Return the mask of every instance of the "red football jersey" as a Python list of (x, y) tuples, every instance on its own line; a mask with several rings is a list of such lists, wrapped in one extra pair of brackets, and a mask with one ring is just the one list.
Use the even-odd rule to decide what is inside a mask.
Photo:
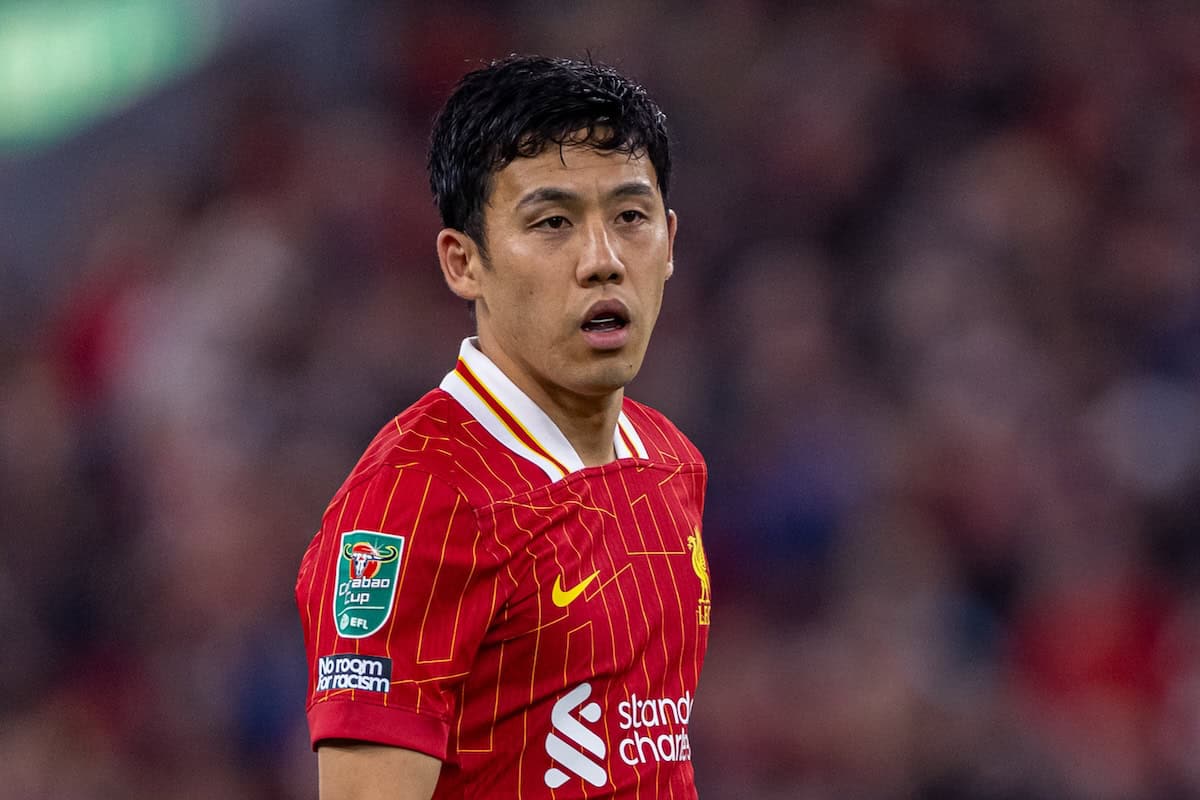
[(455, 369), (440, 385), (381, 430), (332, 502), (301, 566), (297, 589), (310, 669), (308, 716), (314, 746), (326, 738), (362, 740), (419, 750), (444, 761), (435, 798), (696, 797), (687, 733), (710, 624), (709, 576), (700, 533), (707, 470), (697, 449), (660, 414), (626, 398), (614, 436), (615, 462), (587, 469), (554, 423), (467, 339)]

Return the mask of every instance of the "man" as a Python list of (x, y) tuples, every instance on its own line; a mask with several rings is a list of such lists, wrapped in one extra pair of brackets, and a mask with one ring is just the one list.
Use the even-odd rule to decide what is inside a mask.
[(670, 161), (664, 117), (645, 91), (607, 67), (574, 61), (517, 56), (466, 75), (434, 124), (429, 164), (432, 188), (444, 222), (435, 244), (449, 288), (473, 305), (478, 336), (463, 342), (457, 364), (438, 387), (385, 426), (334, 498), (301, 566), (297, 589), (310, 667), (308, 714), (323, 798), (695, 798), (688, 727), (709, 625), (709, 578), (700, 537), (706, 470), (699, 452), (662, 415), (625, 397), (623, 388), (639, 370), (671, 271), (676, 215), (667, 207)]

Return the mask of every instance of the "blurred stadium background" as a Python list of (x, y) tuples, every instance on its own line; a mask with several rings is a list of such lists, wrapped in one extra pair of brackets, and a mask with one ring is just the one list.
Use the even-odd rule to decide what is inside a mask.
[(331, 494), (379, 425), (442, 378), (470, 321), (439, 280), (423, 161), (430, 117), (456, 78), (475, 62), (510, 52), (595, 56), (643, 80), (666, 108), (677, 144), (678, 261), (658, 333), (632, 395), (666, 410), (706, 453), (712, 468), (706, 534), (715, 598), (709, 658), (691, 728), (704, 800), (1178, 800), (1200, 797), (1200, 10), (1191, 0), (605, 2), (377, 3), (358, 0), (8, 0), (0, 4), (0, 790), (2, 798), (315, 798), (315, 773), (302, 716), (304, 661), (291, 589), (300, 556)]

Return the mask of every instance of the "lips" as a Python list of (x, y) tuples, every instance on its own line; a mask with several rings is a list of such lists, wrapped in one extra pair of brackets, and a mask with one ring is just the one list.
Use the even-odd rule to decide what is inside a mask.
[(630, 318), (629, 312), (625, 305), (618, 300), (603, 300), (594, 304), (588, 310), (580, 327), (584, 332), (607, 332), (623, 329), (629, 324)]
[(613, 299), (599, 301), (591, 306), (585, 314), (580, 325), (580, 329), (586, 342), (594, 351), (618, 351), (629, 342), (631, 317), (629, 310), (621, 301)]

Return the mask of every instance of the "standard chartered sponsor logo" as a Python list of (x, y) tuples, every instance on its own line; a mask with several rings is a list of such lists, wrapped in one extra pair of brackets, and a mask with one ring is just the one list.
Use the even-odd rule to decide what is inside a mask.
[(691, 757), (690, 745), (686, 727), (689, 720), (693, 702), (690, 691), (677, 698), (663, 697), (651, 699), (641, 699), (635, 694), (629, 699), (618, 704), (619, 728), (630, 733), (617, 746), (618, 754), (625, 763), (632, 766), (650, 761), (661, 762), (690, 761)]
[[(687, 728), (693, 704), (692, 694), (689, 690), (681, 696), (643, 699), (634, 694), (617, 705), (618, 725), (626, 734), (617, 745), (616, 752), (626, 765), (635, 766), (649, 762), (691, 761), (691, 754)], [(599, 722), (602, 712), (598, 703), (587, 701), (591, 695), (591, 685), (584, 682), (556, 702), (551, 715), (552, 732), (546, 737), (546, 752), (557, 765), (545, 772), (545, 784), (551, 788), (559, 788), (570, 779), (569, 772), (596, 787), (605, 785), (609, 777), (603, 765), (607, 750), (604, 740), (581, 722), (579, 718), (593, 724)]]
[[(600, 720), (601, 713), (600, 705), (594, 702), (583, 705), (591, 695), (590, 683), (582, 683), (556, 702), (552, 710), (551, 723), (554, 730), (546, 738), (546, 753), (561, 767), (597, 787), (605, 785), (609, 777), (602, 764), (593, 760), (575, 748), (580, 747), (587, 753), (602, 761), (607, 751), (604, 741), (572, 715), (578, 708), (580, 717), (593, 724)], [(570, 779), (568, 774), (558, 767), (553, 767), (546, 772), (544, 777), (546, 785), (553, 789), (559, 788)]]
[(378, 657), (337, 654), (318, 658), (318, 675), (316, 691), (347, 689), (353, 689), (386, 693), (390, 688), (392, 664), (390, 659)]

